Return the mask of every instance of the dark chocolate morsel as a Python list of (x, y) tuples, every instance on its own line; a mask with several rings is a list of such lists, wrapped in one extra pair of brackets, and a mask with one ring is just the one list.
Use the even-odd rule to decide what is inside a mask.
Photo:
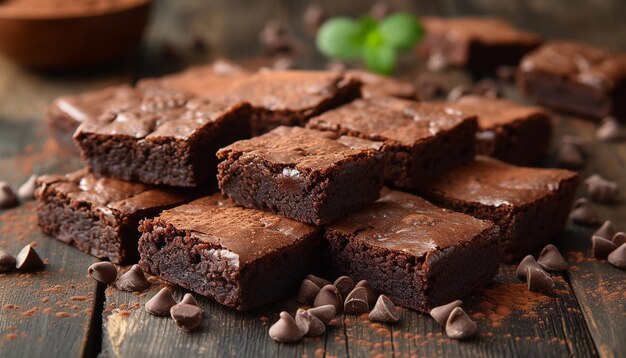
[(617, 245), (611, 241), (599, 236), (594, 235), (592, 238), (592, 257), (599, 259), (606, 259), (609, 254), (617, 248)]
[(335, 318), (336, 314), (336, 309), (334, 305), (324, 305), (308, 309), (308, 312), (316, 317), (325, 324), (327, 325)]
[(555, 286), (555, 282), (549, 275), (549, 274), (542, 269), (533, 267), (527, 267), (527, 278), (528, 290), (535, 292), (551, 293)]
[(380, 295), (377, 300), (372, 310), (369, 314), (369, 320), (376, 322), (389, 322), (391, 323), (398, 322), (399, 318), (399, 313), (396, 307), (393, 303), (388, 297), (384, 295)]
[(463, 339), (471, 336), (475, 334), (477, 330), (477, 325), (467, 314), (461, 307), (455, 307), (450, 314), (446, 323), (445, 328), (446, 334), (449, 338), (456, 339)]
[(116, 280), (117, 276), (117, 271), (116, 267), (113, 263), (106, 261), (93, 263), (88, 269), (88, 275), (97, 281), (106, 285), (112, 284)]
[(612, 241), (618, 247), (625, 243), (626, 243), (626, 233), (622, 232), (618, 232), (613, 236)]
[(197, 301), (191, 293), (186, 293), (183, 297), (183, 299), (179, 302), (182, 303), (194, 305), (199, 307), (199, 305)]
[(306, 278), (316, 284), (320, 289), (325, 286), (328, 285), (332, 284), (331, 282), (327, 280), (317, 276), (310, 274), (306, 276)]
[(601, 122), (596, 132), (596, 138), (602, 141), (614, 141), (622, 139), (622, 135), (621, 130), (619, 123), (616, 118), (608, 116), (604, 118)]
[(594, 232), (592, 236), (596, 236), (609, 240), (611, 240), (616, 233), (617, 233), (611, 221), (610, 220), (606, 220), (600, 228)]
[(449, 316), (453, 309), (462, 305), (462, 300), (456, 300), (447, 304), (440, 306), (434, 308), (430, 310), (430, 316), (441, 325), (445, 327)]
[(463, 96), (471, 93), (471, 88), (465, 85), (458, 85), (453, 88), (449, 92), (447, 97), (447, 101), (451, 102), (455, 102)]
[(615, 202), (617, 198), (619, 190), (618, 186), (616, 182), (609, 181), (601, 177), (600, 175), (594, 174), (585, 180), (586, 187), (587, 193), (590, 199), (595, 202), (604, 203), (608, 203)]
[(608, 262), (614, 266), (622, 269), (626, 269), (626, 243), (620, 246), (608, 255)]
[(25, 182), (18, 188), (17, 195), (21, 200), (30, 200), (34, 198), (34, 194), (37, 187), (37, 178), (39, 178), (35, 175), (31, 175), (27, 181)]
[(35, 250), (31, 245), (26, 245), (19, 253), (16, 257), (16, 268), (19, 270), (31, 270), (33, 271), (42, 269), (45, 265)]
[(330, 284), (323, 287), (320, 291), (315, 298), (313, 306), (317, 307), (330, 304), (334, 306), (337, 312), (341, 312), (343, 307), (343, 303), (340, 295), (337, 289), (334, 285)]
[(357, 287), (348, 294), (345, 300), (344, 305), (344, 312), (348, 314), (358, 315), (363, 314), (369, 312), (368, 295), (366, 288), (362, 287)]
[(545, 270), (557, 271), (561, 271), (567, 269), (567, 263), (561, 254), (556, 246), (552, 244), (547, 244), (542, 250), (536, 262)]
[(270, 327), (269, 332), (270, 337), (274, 340), (278, 342), (288, 343), (300, 341), (304, 335), (300, 328), (297, 324), (293, 317), (287, 312), (284, 311), (280, 313), (280, 319)]
[(145, 276), (144, 273), (139, 266), (135, 264), (131, 268), (130, 270), (120, 276), (117, 281), (116, 285), (120, 290), (134, 292), (143, 290), (149, 287), (150, 285)]
[(570, 214), (570, 218), (574, 223), (578, 224), (591, 226), (596, 225), (599, 221), (597, 214), (590, 202), (584, 198), (580, 198), (575, 202), (574, 207)]
[(574, 144), (568, 143), (567, 142), (559, 144), (556, 160), (558, 164), (564, 167), (573, 169), (580, 168), (584, 163), (584, 159), (582, 151), (580, 147)]
[(153, 315), (160, 316), (168, 316), (172, 307), (177, 304), (169, 288), (165, 287), (145, 303), (145, 310), (149, 313)]
[(14, 270), (16, 265), (16, 260), (13, 256), (6, 252), (0, 249), (0, 273), (5, 273)]
[(312, 304), (315, 298), (321, 289), (319, 286), (309, 279), (304, 279), (300, 287), (297, 298), (298, 302), (302, 304)]
[(355, 286), (355, 288), (362, 287), (364, 287), (367, 291), (368, 303), (369, 307), (373, 307), (377, 301), (377, 297), (368, 281), (366, 280), (360, 280)]
[(526, 281), (527, 279), (527, 268), (530, 267), (534, 267), (540, 269), (542, 269), (541, 268), (535, 259), (532, 255), (527, 255), (519, 264), (516, 271), (516, 276), (518, 279)]
[(11, 187), (5, 182), (0, 182), (0, 209), (5, 209), (13, 207), (18, 205), (19, 203), (18, 199)]
[(333, 284), (338, 290), (342, 298), (347, 298), (349, 293), (354, 289), (355, 285), (355, 283), (350, 277), (346, 276), (342, 276), (338, 278), (337, 278)]
[(190, 332), (195, 330), (201, 326), (203, 318), (203, 310), (197, 306), (183, 303), (179, 303), (171, 307), (170, 312), (172, 318), (180, 329), (186, 332)]
[(296, 323), (304, 335), (309, 336), (318, 336), (324, 333), (326, 329), (325, 324), (318, 318), (310, 313), (306, 310), (302, 309), (298, 309), (295, 318)]

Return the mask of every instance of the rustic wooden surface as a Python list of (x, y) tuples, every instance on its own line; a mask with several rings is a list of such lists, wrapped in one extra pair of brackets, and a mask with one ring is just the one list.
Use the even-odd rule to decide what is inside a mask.
[[(447, 339), (441, 327), (428, 317), (405, 309), (397, 325), (372, 324), (364, 317), (338, 316), (323, 337), (308, 338), (296, 345), (275, 344), (267, 335), (267, 329), (283, 309), (293, 313), (298, 306), (292, 299), (250, 313), (238, 313), (197, 296), (206, 313), (203, 329), (191, 335), (180, 332), (169, 319), (146, 315), (142, 305), (164, 284), (155, 280), (150, 290), (138, 295), (99, 286), (85, 276), (86, 267), (97, 260), (40, 233), (36, 227), (33, 201), (14, 209), (0, 211), (0, 247), (14, 254), (30, 242), (49, 263), (44, 272), (0, 274), (0, 357), (151, 356), (284, 356), (305, 357), (377, 356), (420, 357), (424, 356), (619, 357), (626, 353), (626, 273), (591, 257), (589, 237), (593, 229), (570, 225), (556, 240), (571, 265), (567, 271), (557, 277), (557, 291), (550, 296), (529, 292), (514, 276), (514, 267), (503, 265), (495, 283), (465, 300), (468, 311), (478, 322), (480, 334), (464, 342)], [(175, 71), (219, 56), (238, 57), (253, 56), (259, 52), (257, 36), (268, 18), (282, 20), (302, 44), (302, 65), (323, 67), (323, 59), (310, 48), (312, 39), (303, 31), (300, 18), (309, 1), (274, 0), (270, 1), (187, 0), (183, 1), (158, 1), (142, 48), (110, 68), (61, 74), (30, 72), (0, 58), (0, 178), (16, 187), (32, 173), (66, 172), (80, 167), (80, 161), (51, 142), (41, 121), (43, 111), (54, 97)], [(429, 0), (417, 2), (398, 0), (392, 6), (426, 15), (493, 14), (550, 37), (578, 39), (626, 51), (626, 33), (623, 19), (626, 3), (620, 1), (592, 2), (564, 0), (552, 1)], [(611, 219), (619, 229), (626, 230), (626, 143), (601, 143), (594, 140), (595, 123), (568, 116), (556, 115), (557, 137), (565, 132), (583, 137), (588, 161), (580, 174), (583, 179), (595, 172), (619, 183), (622, 194), (618, 205), (595, 205), (602, 219)], [(373, 1), (320, 0), (331, 15), (364, 13)], [(445, 75), (449, 82), (466, 82), (469, 76), (457, 70)], [(506, 94), (524, 102), (510, 85)], [(184, 293), (175, 288), (178, 298)], [(586, 193), (581, 185), (580, 197)], [(548, 157), (545, 166), (553, 164)]]

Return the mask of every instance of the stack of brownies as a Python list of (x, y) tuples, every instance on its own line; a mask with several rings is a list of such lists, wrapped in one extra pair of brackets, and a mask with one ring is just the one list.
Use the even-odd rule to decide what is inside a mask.
[[(45, 176), (40, 179), (38, 219), (43, 231), (94, 256), (122, 264), (137, 262), (148, 273), (238, 310), (248, 310), (294, 295), (305, 274), (347, 275), (357, 280), (368, 280), (373, 288), (401, 305), (421, 311), (450, 302), (491, 282), (502, 260), (511, 262), (547, 243), (565, 224), (577, 184), (577, 175), (567, 170), (520, 167), (510, 163), (531, 165), (544, 155), (550, 139), (550, 117), (542, 110), (486, 97), (466, 97), (455, 103), (422, 102), (406, 99), (406, 83), (355, 72), (245, 70), (222, 61), (175, 75), (140, 81), (136, 87), (123, 86), (57, 100), (49, 109), (49, 124), (62, 141), (71, 131), (87, 168), (70, 174)], [(367, 97), (360, 92), (370, 86)]]

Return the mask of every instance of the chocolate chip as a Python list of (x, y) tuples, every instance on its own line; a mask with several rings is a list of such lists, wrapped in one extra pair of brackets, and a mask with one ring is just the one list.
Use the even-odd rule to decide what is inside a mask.
[(345, 297), (347, 298), (350, 292), (354, 289), (355, 285), (355, 283), (350, 277), (346, 276), (342, 276), (338, 278), (337, 278), (333, 284), (338, 290), (342, 298)]
[(5, 209), (17, 206), (19, 202), (17, 197), (10, 186), (5, 182), (0, 182), (0, 209)]
[(388, 322), (393, 323), (399, 321), (399, 313), (396, 307), (393, 303), (388, 297), (384, 295), (380, 295), (377, 300), (372, 310), (369, 314), (369, 320), (376, 322)]
[(447, 321), (450, 314), (454, 308), (459, 307), (463, 304), (461, 300), (456, 300), (447, 304), (440, 306), (434, 308), (430, 310), (430, 316), (441, 325), (445, 327)]
[(458, 85), (453, 88), (449, 92), (447, 97), (447, 101), (451, 102), (455, 102), (463, 96), (471, 93), (471, 88), (465, 85)]
[(158, 316), (168, 316), (172, 307), (177, 304), (170, 290), (166, 287), (162, 289), (148, 301), (146, 302), (145, 306), (145, 310), (150, 314)]
[(492, 79), (486, 78), (488, 79), (483, 79), (479, 81), (474, 85), (472, 89), (472, 93), (486, 97), (491, 98), (497, 98), (502, 96), (502, 90), (500, 86), (497, 82)]
[(602, 141), (614, 141), (622, 139), (622, 135), (619, 123), (616, 118), (612, 117), (605, 117), (601, 122), (596, 132), (596, 138)]
[(308, 312), (318, 318), (322, 322), (327, 325), (335, 318), (336, 314), (336, 309), (334, 305), (324, 305), (308, 309)]
[(195, 330), (201, 326), (203, 318), (203, 310), (197, 306), (190, 304), (180, 303), (171, 307), (170, 314), (172, 318), (178, 327), (182, 330), (186, 332), (190, 332)]
[(343, 306), (342, 299), (337, 289), (334, 285), (330, 284), (323, 287), (317, 295), (314, 300), (314, 307), (317, 307), (330, 304), (334, 306), (337, 312), (341, 312)]
[(355, 288), (364, 287), (367, 291), (368, 303), (369, 307), (373, 307), (377, 300), (377, 297), (367, 280), (360, 280), (355, 286)]
[(371, 16), (378, 20), (382, 20), (392, 12), (392, 8), (388, 1), (378, 1), (372, 5), (369, 12)]
[(552, 244), (547, 244), (542, 250), (536, 262), (545, 270), (557, 271), (561, 271), (567, 269), (567, 263), (561, 254), (556, 246)]
[(97, 281), (102, 283), (106, 285), (112, 284), (116, 280), (117, 276), (117, 270), (115, 265), (110, 262), (103, 261), (92, 264), (88, 269), (88, 275)]
[(426, 63), (426, 67), (428, 71), (433, 72), (441, 72), (445, 70), (448, 66), (447, 59), (441, 52), (434, 52), (429, 55)]
[(199, 307), (199, 305), (197, 301), (191, 293), (186, 293), (180, 303), (182, 303), (194, 305)]
[(120, 290), (134, 292), (143, 290), (149, 287), (150, 285), (145, 276), (144, 273), (139, 266), (135, 264), (131, 268), (131, 269), (119, 277), (116, 283), (116, 285)]
[(625, 243), (626, 243), (626, 233), (622, 232), (618, 232), (613, 236), (612, 241), (615, 245), (620, 246)]
[(475, 334), (477, 330), (477, 325), (467, 314), (461, 307), (455, 307), (451, 312), (446, 323), (445, 328), (446, 334), (449, 338), (456, 339), (463, 339), (471, 336)]
[(306, 9), (303, 16), (303, 23), (305, 28), (309, 34), (314, 35), (317, 33), (322, 24), (326, 21), (327, 17), (326, 11), (324, 9), (319, 3), (311, 3)]
[(507, 82), (514, 82), (516, 78), (517, 72), (517, 68), (513, 66), (509, 66), (503, 65), (504, 66), (500, 66), (496, 69), (496, 73), (499, 79), (500, 79)]
[(573, 222), (577, 224), (590, 226), (595, 225), (599, 222), (598, 216), (590, 202), (584, 198), (580, 198), (575, 202), (574, 207), (570, 214), (570, 218)]
[(600, 175), (594, 174), (585, 180), (586, 187), (588, 196), (591, 200), (595, 202), (606, 203), (610, 203), (616, 201), (619, 189), (616, 182), (609, 181), (601, 177)]
[(592, 257), (599, 259), (605, 259), (613, 251), (618, 247), (611, 241), (599, 236), (592, 236)]
[(541, 268), (535, 259), (532, 255), (527, 255), (520, 263), (517, 268), (516, 273), (516, 277), (521, 280), (527, 280), (527, 271), (528, 267), (533, 267), (538, 269), (542, 269)]
[(358, 315), (363, 314), (369, 312), (368, 295), (366, 288), (362, 287), (358, 287), (353, 290), (348, 294), (346, 299), (344, 303), (344, 312), (348, 314)]
[(270, 337), (274, 340), (278, 342), (282, 342), (287, 343), (296, 342), (302, 339), (304, 334), (297, 324), (293, 317), (287, 312), (284, 311), (280, 313), (280, 319), (270, 327), (269, 332)]
[(419, 99), (423, 101), (431, 101), (443, 97), (445, 93), (445, 89), (441, 82), (428, 73), (426, 73), (419, 76), (416, 81), (416, 87), (418, 94)]
[(13, 256), (6, 252), (0, 249), (0, 273), (5, 273), (14, 270), (16, 265), (16, 260)]
[(608, 255), (608, 262), (614, 266), (622, 269), (626, 269), (626, 243), (620, 246)]
[(260, 35), (260, 40), (269, 54), (274, 54), (291, 52), (293, 48), (291, 40), (284, 26), (279, 21), (271, 20), (265, 26)]
[(609, 240), (611, 240), (616, 233), (616, 231), (611, 221), (610, 220), (606, 220), (603, 224), (598, 230), (594, 232), (592, 236), (596, 236)]
[(569, 143), (561, 143), (559, 146), (556, 158), (558, 164), (563, 167), (574, 169), (582, 167), (584, 163), (584, 157), (581, 148), (573, 144)]
[(23, 270), (34, 271), (42, 269), (45, 265), (35, 250), (31, 245), (26, 245), (18, 254), (16, 257), (16, 268), (19, 270)]
[(321, 289), (319, 286), (312, 281), (308, 279), (304, 279), (300, 287), (297, 298), (298, 302), (302, 304), (312, 304), (315, 298)]
[(302, 309), (298, 309), (295, 318), (296, 323), (305, 336), (318, 336), (324, 333), (326, 330), (325, 324), (315, 316), (310, 313), (306, 310)]
[(331, 282), (327, 280), (317, 276), (309, 274), (309, 275), (306, 276), (306, 278), (316, 284), (320, 289), (325, 286), (328, 285), (332, 284)]
[(37, 187), (37, 178), (39, 178), (35, 175), (31, 175), (28, 180), (19, 187), (17, 192), (17, 196), (22, 200), (29, 200), (34, 199), (34, 194)]
[(535, 292), (539, 292), (550, 293), (554, 289), (555, 283), (549, 275), (549, 274), (542, 269), (540, 269), (533, 267), (527, 267), (527, 278), (528, 290)]

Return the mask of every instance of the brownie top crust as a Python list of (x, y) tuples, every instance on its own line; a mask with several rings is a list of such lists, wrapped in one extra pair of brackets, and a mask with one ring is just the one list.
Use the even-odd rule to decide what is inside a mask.
[(227, 114), (236, 110), (246, 105), (237, 100), (224, 97), (210, 99), (206, 98), (194, 97), (184, 92), (157, 88), (147, 88), (141, 92), (140, 101), (133, 99), (127, 105), (118, 110), (110, 108), (96, 118), (88, 119), (79, 126), (75, 135), (79, 133), (90, 133), (104, 135), (122, 135), (142, 139), (165, 137), (174, 137), (178, 139), (187, 139), (191, 137), (200, 129), (208, 125), (218, 126)]
[(357, 78), (363, 83), (362, 88), (362, 94), (365, 98), (381, 96), (389, 96), (408, 99), (417, 99), (417, 89), (412, 83), (364, 71), (356, 70), (349, 70), (348, 74)]
[(445, 33), (448, 41), (468, 42), (475, 41), (488, 44), (526, 43), (529, 45), (539, 44), (542, 40), (537, 34), (517, 29), (507, 22), (496, 18), (470, 17), (438, 18), (440, 17), (425, 17), (422, 20), (426, 33)]
[(358, 240), (367, 240), (368, 244), (391, 250), (401, 251), (418, 257), (422, 257), (435, 250), (442, 250), (469, 242), (487, 230), (494, 230), (494, 224), (489, 221), (476, 219), (471, 216), (440, 208), (421, 198), (410, 194), (396, 191), (384, 190), (380, 199), (366, 208), (349, 215), (330, 225), (328, 230), (335, 230), (348, 235), (353, 235)]
[(489, 98), (482, 96), (471, 95), (462, 97), (454, 103), (447, 103), (447, 106), (458, 110), (465, 113), (477, 115), (479, 128), (485, 130), (512, 123), (512, 122), (525, 119), (536, 116), (541, 116), (548, 117), (548, 113), (539, 107), (524, 106), (510, 100)]
[(248, 209), (235, 206), (229, 199), (223, 198), (220, 193), (195, 200), (189, 203), (163, 212), (158, 219), (172, 226), (180, 231), (188, 231), (192, 237), (215, 247), (216, 255), (230, 258), (230, 263), (240, 267), (248, 264), (270, 253), (292, 245), (298, 241), (314, 234), (317, 229), (312, 226), (267, 212), (253, 209)]
[(72, 200), (90, 204), (92, 208), (99, 210), (106, 214), (114, 210), (123, 214), (131, 214), (153, 208), (169, 206), (185, 202), (192, 199), (192, 194), (188, 191), (162, 188), (136, 183), (107, 178), (98, 178), (88, 173), (85, 168), (65, 175), (43, 175), (38, 180), (37, 197), (41, 199), (49, 192), (54, 192), (62, 194)]
[(241, 81), (225, 93), (250, 103), (253, 107), (262, 108), (273, 111), (287, 111), (308, 112), (314, 113), (320, 105), (331, 100), (344, 89), (351, 86), (360, 86), (360, 82), (356, 78), (337, 71), (278, 71), (263, 69)]
[(520, 64), (520, 71), (525, 72), (543, 72), (569, 80), (597, 88), (610, 90), (626, 79), (626, 53), (617, 53), (593, 47), (582, 43), (554, 41), (547, 43), (525, 56)]
[(323, 171), (331, 168), (338, 164), (366, 155), (374, 154), (380, 147), (381, 143), (355, 138), (342, 137), (335, 139), (337, 134), (296, 127), (287, 127), (281, 126), (261, 136), (239, 141), (219, 150), (217, 156), (221, 160), (230, 155), (238, 155), (240, 160), (247, 161), (257, 158), (268, 163), (282, 167), (282, 174), (289, 176), (295, 176), (302, 172)]
[(430, 192), (438, 192), (447, 197), (468, 202), (477, 202), (483, 205), (498, 207), (503, 206), (522, 206), (533, 202), (559, 190), (561, 183), (570, 180), (576, 180), (577, 174), (571, 171), (559, 169), (545, 169), (514, 166), (488, 157), (477, 156), (473, 162), (452, 170), (440, 176), (423, 188)]
[(472, 115), (467, 115), (444, 104), (436, 103), (420, 103), (388, 97), (376, 97), (378, 98), (359, 99), (336, 109), (315, 117), (308, 123), (308, 127), (323, 130), (327, 130), (376, 141), (390, 141), (408, 145), (412, 145), (420, 141), (437, 135), (437, 133), (451, 129), (459, 125), (464, 121), (476, 121), (476, 117)]

